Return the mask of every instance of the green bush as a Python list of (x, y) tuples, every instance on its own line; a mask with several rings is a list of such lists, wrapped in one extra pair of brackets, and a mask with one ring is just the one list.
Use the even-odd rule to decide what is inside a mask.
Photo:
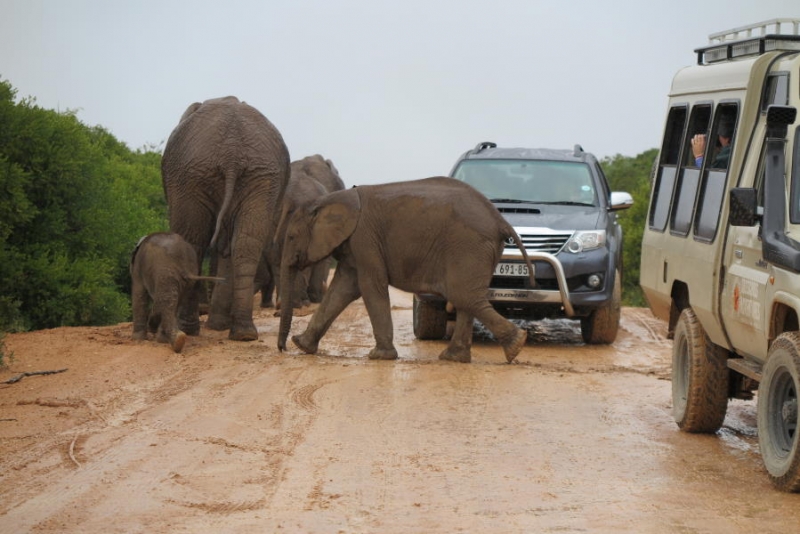
[(650, 176), (653, 162), (657, 154), (657, 149), (652, 149), (632, 158), (619, 155), (602, 160), (602, 166), (613, 191), (625, 191), (631, 194), (634, 200), (632, 208), (619, 212), (619, 220), (623, 230), (623, 304), (630, 306), (646, 306), (647, 304), (639, 283), (641, 248), (644, 226), (646, 222), (650, 191)]
[(0, 330), (13, 331), (63, 326), (113, 324), (130, 318), (128, 265), (130, 252), (142, 235), (167, 228), (166, 208), (160, 176), (160, 154), (149, 151), (132, 151), (102, 128), (83, 125), (72, 112), (58, 112), (41, 108), (31, 99), (18, 100), (10, 82), (0, 80), (0, 191), (5, 191), (0, 197)]

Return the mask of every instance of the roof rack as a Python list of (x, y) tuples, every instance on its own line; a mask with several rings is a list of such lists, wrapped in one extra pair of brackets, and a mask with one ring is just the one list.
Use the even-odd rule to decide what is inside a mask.
[(765, 21), (714, 33), (709, 35), (709, 45), (696, 49), (697, 57), (697, 63), (701, 65), (724, 61), (740, 57), (760, 55), (773, 50), (800, 51), (800, 19), (784, 18), (777, 18)]

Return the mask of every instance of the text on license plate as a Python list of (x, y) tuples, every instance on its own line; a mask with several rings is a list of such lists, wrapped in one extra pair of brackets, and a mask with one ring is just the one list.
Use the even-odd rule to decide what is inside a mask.
[(529, 274), (528, 266), (523, 263), (500, 263), (495, 267), (494, 276), (522, 276), (527, 277)]

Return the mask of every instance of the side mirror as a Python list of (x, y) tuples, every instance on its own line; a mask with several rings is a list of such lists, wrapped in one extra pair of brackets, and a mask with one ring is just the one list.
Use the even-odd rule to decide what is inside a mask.
[(611, 192), (610, 203), (610, 210), (613, 211), (625, 209), (629, 208), (633, 205), (634, 201), (632, 197), (629, 193), (625, 192)]
[(730, 198), (729, 223), (732, 226), (752, 227), (756, 225), (757, 221), (757, 190), (754, 188), (732, 188), (730, 191)]

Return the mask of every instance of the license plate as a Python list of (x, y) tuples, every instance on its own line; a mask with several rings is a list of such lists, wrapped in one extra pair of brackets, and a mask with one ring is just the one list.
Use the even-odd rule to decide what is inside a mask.
[(510, 276), (525, 277), (529, 276), (529, 272), (527, 264), (521, 263), (500, 263), (495, 267), (494, 276)]

